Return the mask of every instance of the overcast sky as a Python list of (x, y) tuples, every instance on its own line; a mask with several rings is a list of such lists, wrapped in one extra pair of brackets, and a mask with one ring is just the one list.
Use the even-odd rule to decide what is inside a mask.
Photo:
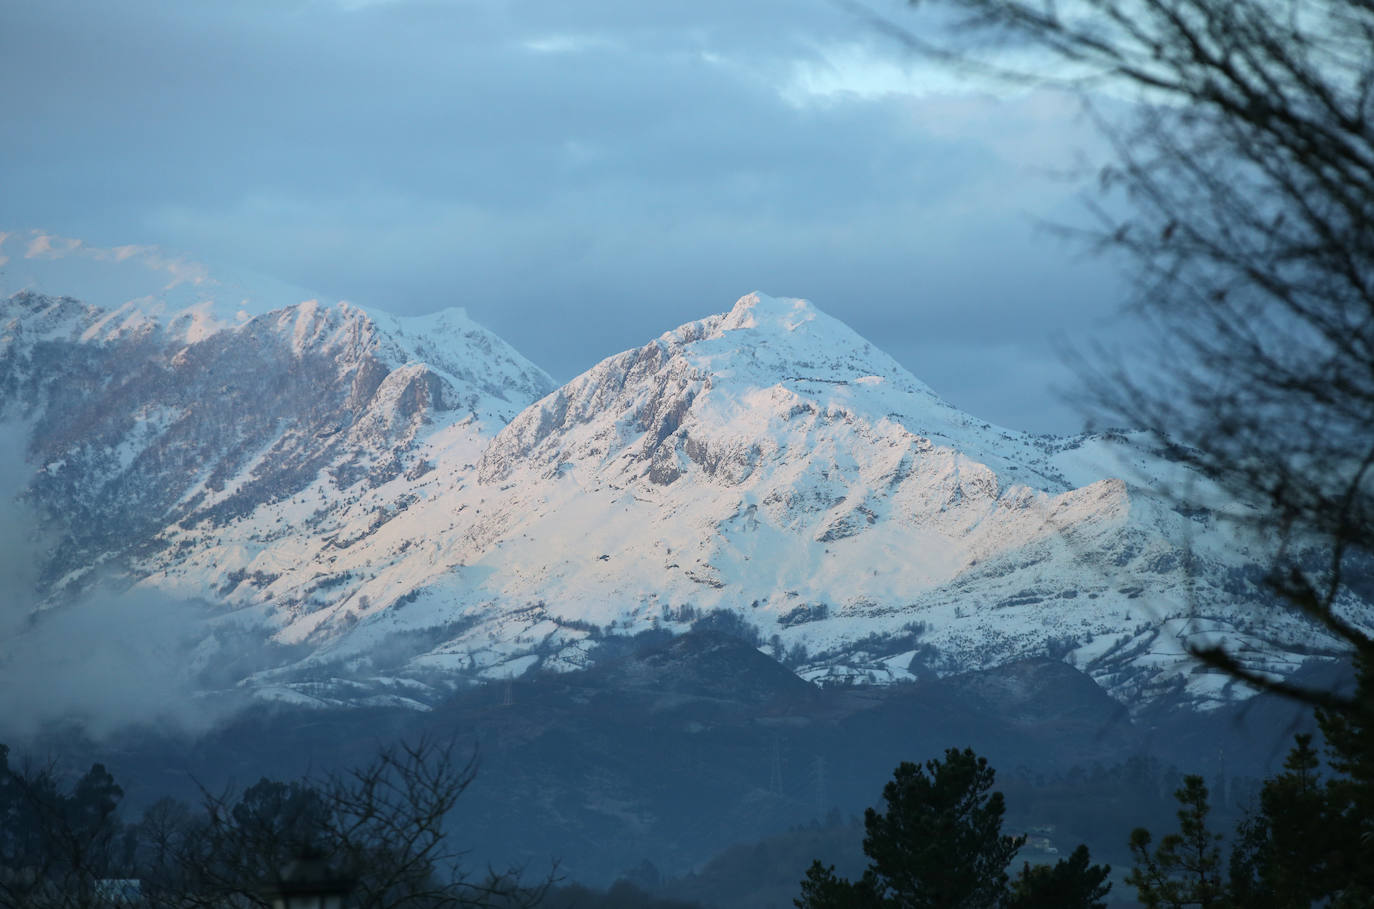
[[(1101, 153), (1072, 100), (1042, 92), (979, 87), (910, 59), (900, 44), (830, 0), (468, 0), (156, 2), (0, 2), (0, 231), (42, 229), (98, 246), (144, 244), (265, 274), (321, 294), (412, 314), (458, 304), (561, 380), (683, 322), (723, 310), (748, 291), (805, 297), (874, 341), (957, 406), (996, 423), (1036, 431), (1071, 431), (1082, 421), (1054, 392), (1074, 382), (1056, 353), (1059, 340), (1104, 331), (1121, 298), (1110, 267), (1037, 227), (1037, 220), (1082, 221), (1080, 194), (1089, 181), (1063, 177)], [(869, 0), (870, 8), (918, 31), (928, 24), (898, 0)]]

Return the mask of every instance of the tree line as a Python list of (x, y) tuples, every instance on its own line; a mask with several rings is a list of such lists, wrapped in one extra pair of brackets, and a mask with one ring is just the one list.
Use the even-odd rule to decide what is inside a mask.
[[(118, 884), (137, 879), (136, 904), (157, 909), (270, 905), (264, 891), (292, 860), (313, 849), (352, 881), (351, 907), (490, 907), (494, 909), (633, 906), (689, 909), (693, 904), (651, 894), (626, 881), (602, 893), (575, 884), (558, 887), (553, 871), (532, 881), (519, 869), (472, 872), (446, 835), (450, 815), (477, 771), (474, 759), (458, 760), (451, 748), (423, 742), (384, 748), (372, 762), (353, 770), (286, 782), (264, 779), (239, 792), (203, 793), (196, 807), (167, 797), (154, 803), (133, 823), (120, 819), (123, 790), (101, 763), (65, 786), (53, 765), (12, 767), (8, 749), (0, 744), (0, 905), (9, 909), (84, 909), (132, 899)], [(1374, 905), (1374, 867), (1365, 861), (1374, 784), (1370, 728), (1340, 714), (1318, 713), (1327, 748), (1325, 765), (1309, 734), (1299, 734), (1281, 772), (1264, 781), (1256, 798), (1227, 840), (1209, 824), (1211, 805), (1203, 776), (1185, 775), (1175, 792), (1177, 827), (1157, 839), (1143, 826), (1128, 834), (1133, 866), (1123, 879), (1144, 906), (1165, 909), (1288, 909), (1311, 906), (1358, 907)], [(900, 764), (882, 791), (882, 806), (865, 810), (863, 847), (869, 866), (856, 881), (836, 875), (834, 866), (815, 860), (798, 885), (798, 909), (936, 909), (1103, 909), (1112, 886), (1109, 866), (1094, 863), (1085, 844), (1053, 864), (1012, 866), (1027, 837), (1003, 833), (1006, 803), (989, 762), (969, 749), (948, 749), (940, 759)]]
[[(118, 814), (124, 791), (98, 762), (70, 786), (63, 786), (54, 765), (12, 767), (8, 748), (0, 744), (0, 907), (7, 909), (82, 909), (130, 900), (152, 908), (270, 907), (264, 888), (279, 882), (285, 866), (306, 854), (322, 855), (353, 884), (349, 904), (357, 909), (476, 907), (523, 909), (536, 905), (551, 885), (551, 875), (528, 883), (519, 869), (470, 871), (446, 833), (450, 813), (476, 774), (475, 758), (459, 759), (452, 747), (425, 741), (382, 748), (370, 763), (352, 770), (286, 782), (264, 778), (240, 792), (203, 792), (198, 806), (165, 797), (151, 805), (137, 822), (125, 823)], [(124, 882), (137, 880), (136, 893), (121, 888)]]
[[(1128, 836), (1133, 865), (1124, 880), (1148, 909), (1293, 909), (1318, 905), (1349, 909), (1374, 905), (1374, 865), (1367, 860), (1371, 847), (1369, 825), (1374, 804), (1374, 730), (1360, 717), (1338, 712), (1318, 712), (1318, 721), (1327, 743), (1328, 766), (1324, 769), (1311, 734), (1298, 734), (1282, 772), (1264, 781), (1256, 800), (1233, 831), (1227, 852), (1222, 834), (1209, 827), (1209, 792), (1202, 775), (1186, 775), (1175, 793), (1178, 827), (1158, 839), (1142, 826)], [(1111, 867), (1092, 864), (1085, 844), (1052, 866), (1024, 863), (1014, 878), (1007, 870), (1027, 838), (1002, 833), (1005, 799), (992, 788), (996, 772), (970, 749), (948, 749), (943, 759), (900, 764), (882, 792), (885, 809), (865, 811), (863, 848), (870, 864), (858, 880), (848, 880), (817, 859), (807, 871), (794, 905), (804, 909), (1105, 909)]]

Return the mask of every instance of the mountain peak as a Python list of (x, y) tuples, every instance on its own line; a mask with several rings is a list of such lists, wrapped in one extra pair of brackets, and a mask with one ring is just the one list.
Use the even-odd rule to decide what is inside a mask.
[(528, 360), (504, 340), (471, 319), (462, 307), (448, 307), (425, 315), (399, 316), (368, 307), (352, 307), (367, 317), (387, 339), (382, 352), (389, 363), (424, 362), (454, 385), (481, 389), (491, 400), (504, 402), (499, 409), (501, 422), (509, 422), (521, 408), (554, 389), (554, 382), (546, 372)]
[(680, 328), (671, 335), (682, 344), (681, 354), (699, 371), (733, 377), (738, 381), (767, 387), (777, 383), (832, 388), (894, 380), (905, 390), (934, 398), (934, 394), (892, 359), (843, 322), (822, 311), (806, 299), (777, 297), (755, 292), (740, 298), (728, 313)]
[[(308, 299), (217, 329), (212, 305), (167, 314), (171, 301), (105, 295), (111, 309), (26, 293), (0, 303), (0, 414), (25, 417), (32, 471), (26, 495), (63, 540), (45, 566), (45, 597), (76, 596), (104, 572), (234, 610), (306, 660), (272, 667), (244, 682), (271, 697), (405, 698), (458, 677), (477, 679), (588, 665), (604, 641), (650, 628), (738, 633), (805, 679), (896, 680), (960, 671), (1051, 653), (1073, 661), (1114, 693), (1141, 703), (1183, 684), (1199, 703), (1229, 700), (1224, 680), (1192, 674), (1187, 635), (1248, 632), (1256, 592), (1223, 539), (1208, 531), (1209, 560), (1184, 557), (1198, 522), (1114, 480), (1104, 441), (1034, 438), (989, 425), (953, 408), (854, 330), (804, 300), (749, 293), (729, 308), (608, 358), (556, 390), (544, 373), (456, 308), (414, 318)], [(1257, 671), (1278, 671), (1301, 660), (1270, 647), (1254, 632)], [(1204, 626), (1185, 619), (1191, 601), (1210, 603)]]
[(790, 332), (815, 319), (819, 313), (809, 301), (796, 298), (775, 298), (756, 291), (741, 297), (724, 317), (719, 327), (722, 332), (744, 329), (765, 328)]

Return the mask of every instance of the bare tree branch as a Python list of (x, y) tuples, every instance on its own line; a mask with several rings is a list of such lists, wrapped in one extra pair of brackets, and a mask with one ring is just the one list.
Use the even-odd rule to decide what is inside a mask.
[[(1067, 230), (1125, 261), (1134, 279), (1133, 309), (1156, 330), (1154, 367), (1141, 373), (1115, 365), (1091, 370), (1091, 411), (1106, 425), (1135, 427), (1241, 504), (1216, 517), (1246, 527), (1256, 541), (1268, 582), (1256, 591), (1256, 609), (1284, 609), (1310, 620), (1312, 629), (1361, 654), (1374, 648), (1374, 478), (1374, 118), (1374, 5), (1366, 0), (1007, 0), (933, 0), (917, 4), (953, 14), (952, 27), (920, 36), (864, 8), (861, 13), (912, 52), (983, 78), (1028, 79), (1076, 91), (1113, 149), (1113, 162), (1100, 173), (1101, 202), (1090, 204), (1095, 224)], [(1254, 673), (1223, 643), (1195, 653), (1202, 661), (1238, 680), (1330, 710), (1366, 709), (1338, 692), (1298, 687)], [(1007, 51), (1044, 53), (1044, 65), (1016, 68)], [(1183, 488), (1163, 491), (1191, 510), (1201, 505)], [(1115, 100), (1105, 113), (1097, 103), (1105, 88)]]

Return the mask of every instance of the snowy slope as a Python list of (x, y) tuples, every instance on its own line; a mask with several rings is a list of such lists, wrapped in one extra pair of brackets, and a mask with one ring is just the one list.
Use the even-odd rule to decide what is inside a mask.
[[(887, 681), (990, 665), (1049, 650), (1087, 669), (1117, 696), (1138, 702), (1178, 690), (1202, 706), (1237, 696), (1218, 677), (1196, 673), (1184, 644), (1219, 630), (1256, 641), (1255, 666), (1284, 673), (1306, 658), (1266, 644), (1276, 629), (1259, 627), (1238, 541), (1154, 500), (1140, 484), (1173, 471), (1166, 462), (1127, 462), (1105, 439), (1041, 439), (993, 427), (959, 413), (853, 332), (808, 304), (750, 295), (726, 314), (684, 326), (639, 349), (611, 357), (520, 414), (486, 447), (474, 476), (452, 473), (451, 458), (438, 454), (434, 478), (379, 488), (361, 503), (347, 533), (288, 553), (257, 554), (274, 601), (310, 605), (287, 613), (279, 639), (313, 646), (304, 666), (264, 675), (257, 682), (279, 684), (304, 676), (498, 677), (539, 667), (563, 669), (584, 665), (597, 637), (663, 627), (682, 629), (716, 610), (731, 612), (753, 628), (764, 646), (807, 678)], [(324, 560), (339, 585), (319, 594)], [(1208, 604), (1205, 620), (1188, 619), (1199, 602)], [(386, 511), (398, 499), (408, 502), (402, 515)]]
[[(1195, 673), (1182, 645), (1190, 635), (1216, 628), (1238, 634), (1254, 623), (1255, 586), (1245, 580), (1240, 545), (1221, 528), (1205, 528), (1150, 497), (1147, 486), (1177, 471), (1165, 462), (1123, 463), (1124, 455), (1102, 439), (1038, 439), (987, 425), (955, 410), (855, 333), (805, 302), (754, 295), (742, 299), (730, 313), (685, 326), (640, 349), (610, 358), (524, 413), (491, 444), (480, 466), (483, 483), (506, 490), (482, 525), (495, 544), (466, 558), (491, 602), (542, 602), (551, 619), (633, 629), (719, 609), (734, 609), (807, 678), (846, 676), (881, 680), (981, 666), (1052, 650), (1087, 668), (1121, 698), (1185, 686), (1195, 698), (1219, 698), (1222, 679)], [(1281, 673), (1302, 659), (1262, 646), (1257, 664)], [(449, 595), (474, 598), (471, 584), (457, 584)], [(1208, 621), (1185, 621), (1204, 602)], [(1196, 572), (1185, 571), (1189, 550), (1197, 554)], [(467, 654), (476, 634), (453, 652)]]
[[(344, 302), (328, 308), (310, 300), (228, 325), (205, 326), (188, 335), (186, 313), (149, 312), (130, 302), (111, 309), (23, 292), (0, 303), (0, 393), (5, 419), (21, 421), (29, 431), (30, 498), (62, 537), (47, 574), (54, 593), (81, 588), (97, 576), (122, 575), (141, 580), (149, 563), (168, 569), (227, 547), (272, 548), (268, 543), (311, 539), (325, 527), (327, 507), (403, 475), (427, 471), (431, 451), (444, 450), (461, 463), (472, 464), (496, 430), (551, 385), (546, 375), (457, 310), (415, 320), (378, 316)], [(217, 597), (233, 589), (229, 575), (219, 573), (176, 588), (182, 594)], [(316, 500), (285, 517), (278, 506), (309, 489)], [(267, 527), (263, 509), (275, 509)]]
[(1047, 652), (1074, 663), (1132, 706), (1176, 695), (1203, 709), (1246, 694), (1196, 667), (1185, 647), (1219, 633), (1249, 644), (1252, 666), (1281, 674), (1335, 646), (1314, 631), (1300, 654), (1272, 643), (1297, 637), (1282, 615), (1258, 609), (1250, 542), (1192, 510), (1181, 514), (1149, 490), (1165, 482), (1216, 496), (1169, 462), (1098, 437), (1043, 438), (994, 427), (955, 410), (874, 346), (808, 303), (750, 294), (726, 313), (688, 324), (604, 361), (551, 394), (546, 376), (455, 310), (415, 320), (308, 302), (188, 334), (186, 317), (94, 309), (71, 300), (16, 295), (0, 314), (0, 399), (33, 427), (34, 494), (66, 536), (48, 576), (54, 596), (88, 581), (100, 567), (133, 583), (219, 604), (226, 618), (266, 629), (293, 657), (246, 680), (260, 695), (314, 703), (422, 703), (452, 683), (586, 665), (600, 638), (705, 622), (732, 624), (805, 678), (883, 682), (986, 666)]

